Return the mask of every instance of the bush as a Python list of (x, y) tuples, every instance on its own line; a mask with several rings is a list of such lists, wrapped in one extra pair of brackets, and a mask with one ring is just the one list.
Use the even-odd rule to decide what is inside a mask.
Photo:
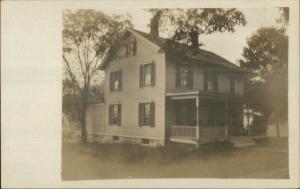
[(80, 127), (79, 123), (71, 120), (65, 115), (63, 113), (62, 120), (62, 134), (63, 140), (74, 141), (80, 140)]

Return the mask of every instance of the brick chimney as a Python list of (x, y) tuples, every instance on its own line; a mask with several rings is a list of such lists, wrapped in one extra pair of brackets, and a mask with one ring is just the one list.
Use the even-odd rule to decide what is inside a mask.
[(157, 11), (153, 16), (150, 21), (150, 34), (155, 37), (159, 37), (159, 24), (162, 12), (161, 11)]

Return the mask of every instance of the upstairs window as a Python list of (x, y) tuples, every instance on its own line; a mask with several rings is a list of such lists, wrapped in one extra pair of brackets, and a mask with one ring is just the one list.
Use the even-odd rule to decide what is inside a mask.
[(121, 104), (113, 104), (109, 106), (109, 124), (112, 125), (121, 125)]
[(217, 74), (213, 73), (209, 73), (208, 75), (207, 72), (204, 76), (204, 85), (205, 91), (210, 92), (217, 92), (218, 86), (218, 81)]
[(139, 126), (149, 126), (154, 127), (155, 125), (155, 103), (153, 102), (149, 102), (145, 103), (139, 103)]
[(132, 39), (128, 41), (126, 48), (126, 57), (128, 57), (136, 55), (137, 48), (137, 44), (135, 40), (133, 39)]
[(230, 91), (233, 95), (235, 92), (235, 77), (234, 76), (230, 76)]
[(155, 86), (155, 63), (152, 63), (148, 64), (140, 65), (140, 87), (149, 86)]
[(122, 89), (122, 71), (114, 71), (116, 72), (111, 72), (110, 75), (110, 91), (121, 91)]
[(176, 87), (182, 88), (186, 88), (191, 89), (193, 88), (193, 75), (192, 66), (190, 65), (177, 65), (176, 68)]

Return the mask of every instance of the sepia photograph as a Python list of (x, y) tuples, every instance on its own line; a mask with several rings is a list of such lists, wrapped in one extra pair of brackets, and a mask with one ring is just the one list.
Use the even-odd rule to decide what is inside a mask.
[(300, 4), (299, 0), (138, 0), (63, 0), (53, 1), (31, 0), (13, 1), (5, 0), (1, 2), (1, 49), (1, 188), (187, 188), (300, 188), (300, 100), (299, 96), (300, 66), (299, 16)]
[(240, 178), (263, 179), (289, 179), (288, 133), (288, 99), (289, 7), (245, 8), (145, 8), (138, 9), (63, 9), (62, 48), (62, 62), (63, 66), (62, 93), (62, 180), (122, 179), (127, 178)]

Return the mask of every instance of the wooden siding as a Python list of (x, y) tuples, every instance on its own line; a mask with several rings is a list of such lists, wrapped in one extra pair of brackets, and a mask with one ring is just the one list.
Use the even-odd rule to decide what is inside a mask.
[[(135, 36), (137, 43), (137, 54), (134, 56), (126, 57), (126, 50), (125, 46), (121, 47), (116, 56), (115, 59), (110, 62), (105, 71), (105, 75), (106, 75), (104, 84), (105, 104), (104, 110), (106, 115), (108, 115), (109, 104), (116, 103), (120, 103), (122, 106), (122, 122), (121, 126), (108, 125), (108, 116), (105, 116), (105, 133), (109, 134), (133, 136), (144, 138), (155, 138), (164, 140), (165, 130), (165, 55), (158, 52), (159, 48), (149, 44), (149, 42), (139, 36)], [(148, 102), (150, 101), (155, 102), (155, 126), (153, 127), (146, 126), (140, 127), (138, 125), (138, 106), (140, 102)], [(153, 62), (155, 63), (156, 71), (156, 79), (155, 86), (147, 86), (140, 89), (139, 80), (139, 69), (142, 64), (152, 63)], [(123, 82), (122, 91), (110, 92), (109, 87), (109, 72), (122, 70), (123, 74)]]
[[(193, 64), (193, 88), (191, 89), (181, 89), (176, 87), (176, 64), (171, 62), (167, 62), (166, 67), (166, 88), (167, 92), (186, 91), (193, 90), (197, 90), (204, 91), (204, 67), (202, 66)], [(227, 72), (228, 73), (222, 73), (222, 72), (216, 75), (218, 75), (218, 93), (226, 94), (230, 94), (230, 76), (231, 74)], [(240, 95), (241, 97), (244, 93), (244, 80), (240, 77), (238, 77), (235, 81), (235, 95)], [(206, 67), (205, 70), (208, 71), (215, 71), (218, 69), (211, 67), (213, 68)]]
[(87, 133), (100, 132), (104, 132), (104, 121), (105, 117), (104, 108), (104, 104), (94, 104), (90, 105), (87, 111), (86, 118), (86, 125)]

